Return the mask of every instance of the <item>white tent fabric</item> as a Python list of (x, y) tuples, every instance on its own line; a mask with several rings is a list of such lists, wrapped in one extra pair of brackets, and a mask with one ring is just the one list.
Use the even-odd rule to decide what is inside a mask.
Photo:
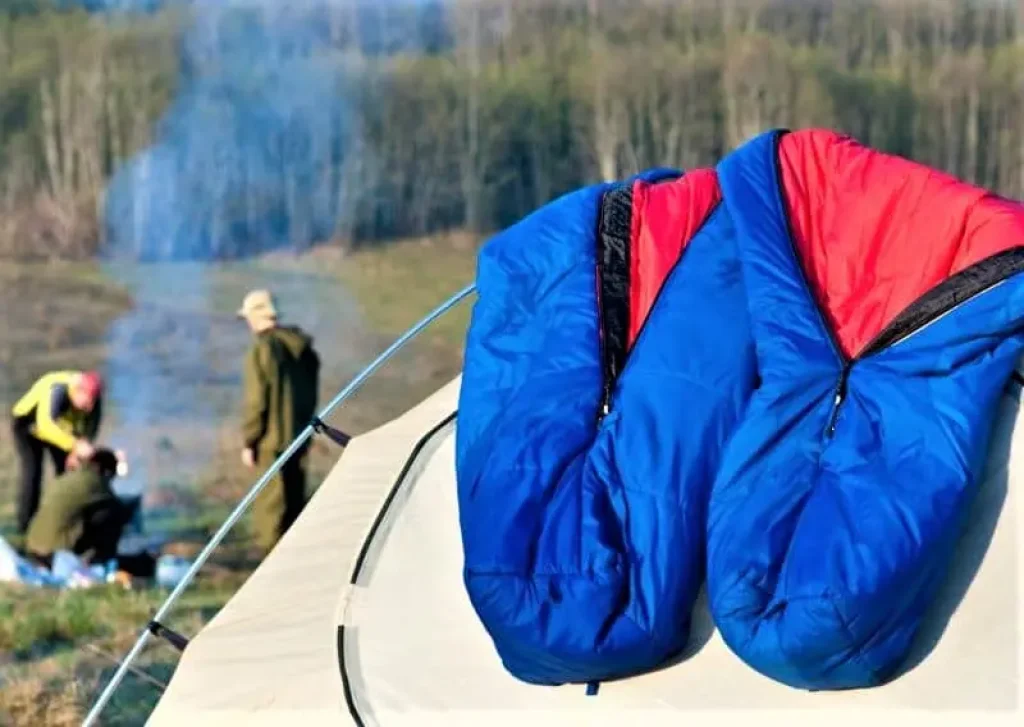
[(714, 725), (971, 725), (977, 727), (1024, 725), (1024, 496), (1024, 434), (1016, 386), (1006, 393), (994, 435), (988, 475), (958, 553), (957, 565), (923, 633), (907, 672), (888, 685), (870, 690), (812, 693), (792, 689), (762, 677), (738, 660), (715, 633), (705, 607), (699, 605), (689, 657), (670, 667), (636, 678), (602, 685), (597, 695), (587, 697), (583, 686), (548, 688), (522, 684), (505, 673), (465, 594), (461, 579), (462, 559), (454, 478), (454, 421), (459, 385), (458, 379), (396, 421), (354, 440), (297, 523), (230, 603), (192, 642), (150, 721), (152, 725), (424, 725), (678, 725), (696, 718)]

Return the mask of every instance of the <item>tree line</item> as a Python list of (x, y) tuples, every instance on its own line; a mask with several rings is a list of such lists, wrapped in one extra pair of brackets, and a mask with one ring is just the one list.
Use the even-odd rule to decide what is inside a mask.
[(503, 227), (565, 191), (593, 181), (618, 179), (649, 166), (708, 166), (745, 139), (771, 127), (827, 126), (850, 133), (862, 142), (939, 167), (1012, 198), (1024, 199), (1024, 3), (1019, 0), (396, 0), (307, 0), (291, 3), (150, 3), (146, 13), (94, 13), (36, 0), (12, 0), (0, 10), (0, 252), (20, 256), (88, 256), (114, 248), (139, 256), (230, 257), (277, 247), (319, 244), (367, 245), (459, 227), (484, 233)]

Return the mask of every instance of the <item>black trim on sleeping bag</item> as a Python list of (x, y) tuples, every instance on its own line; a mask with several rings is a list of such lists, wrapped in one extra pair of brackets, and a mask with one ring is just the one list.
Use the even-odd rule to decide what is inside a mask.
[(1024, 271), (1024, 247), (1015, 247), (988, 257), (950, 277), (925, 294), (903, 311), (874, 339), (866, 346), (860, 357), (876, 353), (929, 324), (962, 303), (1013, 276)]
[[(620, 184), (602, 196), (599, 211), (596, 258), (599, 323), (603, 377), (602, 398), (599, 409), (599, 419), (608, 413), (616, 380), (622, 371), (630, 349), (631, 291), (631, 271), (633, 208), (633, 181)], [(680, 179), (681, 175), (673, 174), (649, 183), (654, 186), (674, 182)]]
[[(352, 570), (349, 581), (349, 585), (355, 585), (366, 564), (370, 549), (390, 509), (414, 465), (432, 439), (457, 418), (456, 410), (432, 428), (417, 441), (391, 488), (364, 539)], [(339, 669), (347, 708), (357, 727), (364, 727), (365, 724), (356, 705), (353, 691), (347, 669), (345, 655), (345, 627), (343, 623), (337, 627), (336, 641)]]
[(627, 184), (605, 194), (601, 200), (598, 233), (597, 269), (601, 343), (604, 377), (600, 416), (607, 415), (615, 382), (624, 365), (628, 350), (630, 310), (630, 258), (633, 199), (632, 186)]

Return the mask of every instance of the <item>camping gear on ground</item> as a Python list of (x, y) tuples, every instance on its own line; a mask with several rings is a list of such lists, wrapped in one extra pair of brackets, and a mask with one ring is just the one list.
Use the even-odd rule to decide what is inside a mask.
[(186, 559), (179, 556), (164, 554), (157, 559), (155, 570), (155, 578), (158, 585), (164, 588), (173, 588), (178, 585), (187, 573), (191, 563)]
[(49, 570), (32, 563), (21, 555), (7, 540), (0, 536), (0, 583), (14, 583), (38, 587), (56, 585)]
[[(82, 464), (79, 469), (62, 474), (47, 491), (30, 525), (25, 542), (26, 555), (20, 554), (4, 541), (0, 545), (0, 582), (14, 582), (36, 587), (81, 588), (113, 583), (131, 589), (134, 578), (151, 579), (155, 574), (158, 559), (152, 554), (152, 540), (141, 537), (141, 496), (118, 496), (110, 484), (114, 477), (128, 475), (128, 465), (123, 453), (97, 449), (91, 461)], [(135, 543), (127, 542), (122, 536), (130, 523), (135, 533)]]
[[(159, 561), (170, 556), (154, 557), (152, 549), (120, 549), (116, 557), (103, 563), (87, 564), (72, 551), (60, 550), (44, 560), (24, 557), (4, 539), (0, 536), (0, 583), (10, 583), (33, 587), (45, 587), (58, 589), (77, 588), (101, 585), (105, 583), (118, 583), (127, 588), (135, 586), (134, 578), (149, 579), (154, 578)], [(158, 584), (164, 587), (173, 587), (180, 578), (181, 568), (188, 568), (188, 561), (178, 558), (174, 558), (169, 561), (173, 567), (165, 572)]]
[(71, 589), (84, 588), (101, 585), (111, 581), (116, 570), (116, 564), (112, 561), (91, 564), (86, 562), (73, 552), (66, 550), (58, 550), (50, 559), (50, 573), (56, 581)]
[(4, 539), (0, 536), (0, 583), (15, 584), (32, 587), (45, 587), (59, 589), (74, 589), (95, 586), (110, 582), (116, 569), (112, 563), (88, 565), (72, 552), (64, 550), (56, 551), (44, 564), (21, 555)]

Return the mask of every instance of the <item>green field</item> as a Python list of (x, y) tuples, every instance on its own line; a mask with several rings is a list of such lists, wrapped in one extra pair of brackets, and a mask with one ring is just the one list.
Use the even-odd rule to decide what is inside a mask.
[[(104, 366), (118, 360), (126, 372), (146, 371), (142, 381), (128, 381), (135, 390), (112, 406), (102, 434), (127, 448), (145, 479), (146, 531), (166, 534), (176, 551), (193, 555), (254, 479), (237, 462), (235, 414), (239, 389), (238, 368), (247, 336), (232, 314), (246, 288), (267, 285), (278, 291), (286, 316), (312, 331), (324, 361), (322, 392), (324, 401), (401, 331), (474, 277), (476, 241), (467, 237), (401, 243), (345, 255), (328, 248), (299, 257), (272, 256), (251, 262), (199, 266), (187, 265), (131, 266), (41, 264), (0, 266), (0, 307), (5, 313), (0, 339), (0, 404), (7, 406), (42, 371), (60, 367)], [(165, 594), (157, 590), (120, 591), (115, 588), (59, 593), (0, 586), (0, 725), (76, 725), (114, 665)], [(394, 359), (331, 420), (350, 433), (362, 432), (395, 416), (458, 373), (469, 302)], [(257, 561), (243, 520), (175, 611), (170, 625), (192, 636), (240, 586)], [(140, 725), (174, 671), (175, 651), (158, 643), (148, 649), (110, 707), (104, 725)], [(12, 535), (15, 465), (6, 423), (0, 430), (0, 534)], [(333, 445), (319, 444), (313, 453), (314, 486), (339, 456)]]

